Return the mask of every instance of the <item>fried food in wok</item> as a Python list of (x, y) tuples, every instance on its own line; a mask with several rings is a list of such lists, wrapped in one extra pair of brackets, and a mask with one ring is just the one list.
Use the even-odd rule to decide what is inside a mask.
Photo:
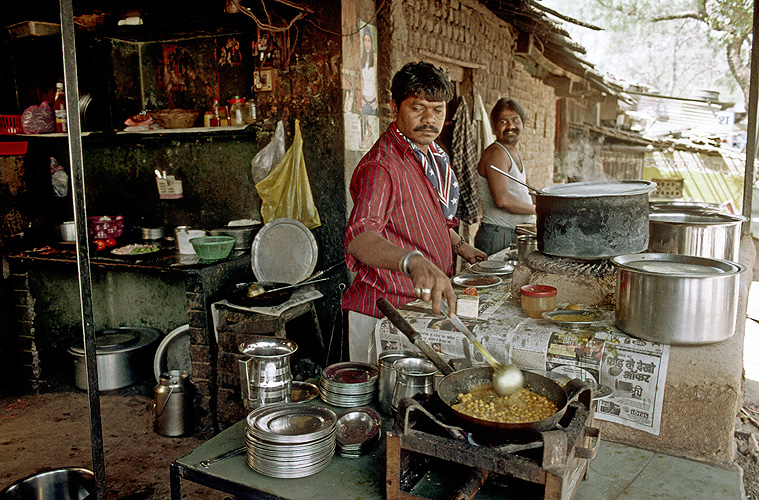
[(524, 388), (509, 396), (499, 396), (490, 384), (473, 387), (467, 394), (462, 393), (458, 395), (457, 403), (452, 405), (453, 409), (461, 413), (475, 418), (492, 422), (507, 423), (519, 423), (539, 421), (554, 415), (558, 410), (557, 406), (545, 397)]

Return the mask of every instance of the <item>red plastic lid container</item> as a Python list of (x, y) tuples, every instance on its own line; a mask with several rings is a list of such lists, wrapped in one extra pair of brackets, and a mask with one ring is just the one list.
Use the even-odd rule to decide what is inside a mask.
[(522, 295), (530, 297), (549, 297), (557, 295), (557, 289), (554, 287), (546, 285), (523, 285), (520, 289)]

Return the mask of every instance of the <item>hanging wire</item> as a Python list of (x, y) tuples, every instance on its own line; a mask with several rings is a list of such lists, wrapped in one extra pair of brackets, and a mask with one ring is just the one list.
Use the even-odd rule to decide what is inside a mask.
[(338, 36), (346, 37), (354, 35), (361, 32), (365, 27), (372, 23), (378, 14), (384, 7), (387, 1), (388, 0), (382, 0), (380, 5), (374, 12), (368, 21), (354, 31), (346, 34), (335, 32), (321, 27), (308, 18), (307, 21), (320, 31), (330, 34)]

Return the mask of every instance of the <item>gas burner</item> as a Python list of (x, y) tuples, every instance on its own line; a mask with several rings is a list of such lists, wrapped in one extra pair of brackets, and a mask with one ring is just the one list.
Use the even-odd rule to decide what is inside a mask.
[(615, 269), (608, 259), (590, 260), (582, 260), (563, 257), (557, 257), (544, 254), (540, 252), (533, 252), (527, 255), (524, 262), (534, 270), (549, 273), (560, 273), (565, 274), (570, 273), (590, 277), (597, 277), (609, 274), (615, 274)]
[(399, 406), (395, 426), (387, 435), (386, 468), (386, 499), (422, 500), (436, 498), (473, 498), (481, 488), (483, 494), (501, 498), (518, 494), (520, 498), (541, 499), (557, 498), (572, 499), (580, 483), (586, 476), (590, 461), (595, 457), (600, 440), (598, 430), (592, 426), (593, 416), (587, 390), (583, 395), (569, 403), (564, 417), (555, 429), (544, 431), (527, 442), (510, 443), (479, 446), (472, 441), (469, 432), (436, 411), (434, 399), (419, 401), (404, 398)]

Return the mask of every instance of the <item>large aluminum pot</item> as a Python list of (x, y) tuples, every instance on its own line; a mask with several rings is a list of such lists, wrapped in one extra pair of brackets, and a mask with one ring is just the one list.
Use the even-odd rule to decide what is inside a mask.
[(722, 341), (732, 336), (735, 330), (739, 296), (739, 285), (740, 273), (747, 269), (743, 265), (724, 260), (682, 255), (659, 253), (647, 253), (614, 257), (611, 261), (617, 268), (616, 301), (616, 326), (627, 334), (646, 340), (668, 344), (683, 345), (707, 344)]
[[(118, 389), (132, 385), (148, 376), (154, 358), (156, 343), (160, 336), (160, 332), (156, 329), (145, 327), (120, 327), (98, 331), (95, 336), (96, 358), (98, 377), (98, 387), (100, 391), (106, 391)], [(76, 388), (88, 390), (88, 381), (84, 346), (80, 342), (68, 348), (68, 353), (72, 356), (74, 364), (74, 376)]]
[(630, 180), (573, 183), (549, 186), (536, 196), (537, 230), (540, 251), (548, 255), (580, 259), (599, 259), (645, 251), (648, 245), (649, 193), (655, 190), (656, 184), (650, 181)]
[(688, 255), (719, 259), (724, 259), (737, 262), (739, 255), (741, 223), (747, 220), (745, 216), (716, 213), (689, 213), (662, 212), (649, 214), (649, 242), (648, 251), (654, 252)]

